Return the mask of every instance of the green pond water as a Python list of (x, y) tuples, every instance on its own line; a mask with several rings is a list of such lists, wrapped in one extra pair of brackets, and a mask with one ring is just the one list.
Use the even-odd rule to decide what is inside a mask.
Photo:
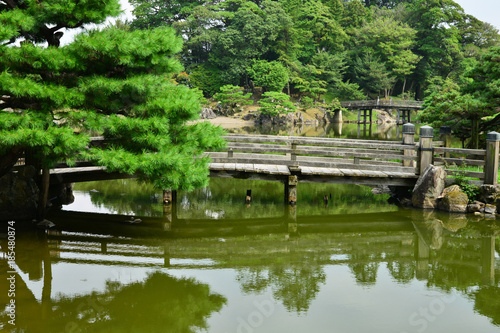
[[(10, 324), (12, 311), (6, 307), (0, 310), (0, 332), (168, 332), (253, 333), (282, 332), (417, 333), (428, 332), (500, 332), (500, 228), (498, 220), (482, 220), (469, 216), (404, 209), (388, 203), (389, 195), (373, 195), (369, 187), (331, 184), (298, 184), (298, 205), (291, 208), (283, 204), (283, 185), (279, 183), (214, 178), (208, 188), (189, 193), (179, 192), (177, 207), (161, 205), (162, 193), (134, 180), (119, 180), (76, 184), (74, 190), (75, 202), (48, 216), (57, 226), (49, 231), (35, 230), (31, 227), (15, 223), (15, 265), (8, 266), (8, 225), (3, 225), (0, 234), (0, 304), (10, 304), (11, 276), (15, 276), (15, 325)], [(252, 192), (252, 204), (245, 204), (245, 195), (249, 188)], [(129, 223), (131, 216), (140, 217), (141, 223)]]
[[(160, 202), (161, 193), (133, 180), (123, 180), (75, 184), (75, 202), (49, 218), (57, 224), (56, 229), (46, 232), (16, 226), (16, 327), (10, 325), (6, 310), (0, 316), (0, 322), (5, 332), (349, 332), (500, 332), (500, 289), (499, 226), (496, 220), (480, 221), (461, 216), (401, 209), (387, 203), (388, 195), (374, 196), (368, 187), (318, 184), (299, 184), (296, 218), (289, 218), (282, 202), (282, 184), (236, 180), (212, 179), (209, 188), (190, 193), (179, 193), (177, 212), (164, 208)], [(0, 303), (8, 304), (9, 276), (5, 253), (8, 246), (5, 236), (0, 242), (3, 252)], [(252, 189), (253, 200), (250, 206), (244, 203), (246, 189)], [(141, 216), (142, 223), (126, 224), (127, 216)]]

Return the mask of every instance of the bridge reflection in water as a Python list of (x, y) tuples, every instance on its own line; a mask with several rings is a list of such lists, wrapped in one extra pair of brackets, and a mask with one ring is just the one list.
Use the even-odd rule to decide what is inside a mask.
[[(463, 297), (472, 299), (475, 311), (489, 318), (494, 325), (500, 325), (499, 244), (495, 242), (499, 230), (495, 222), (474, 223), (463, 216), (406, 211), (393, 213), (320, 216), (300, 216), (294, 221), (278, 218), (243, 220), (167, 220), (159, 218), (144, 218), (143, 224), (123, 225), (123, 216), (81, 213), (62, 213), (51, 218), (60, 230), (46, 232), (18, 232), (17, 249), (17, 328), (30, 332), (64, 332), (73, 327), (81, 330), (118, 332), (134, 330), (140, 332), (166, 331), (173, 332), (189, 331), (193, 325), (199, 328), (207, 327), (207, 319), (226, 305), (228, 295), (222, 295), (201, 281), (207, 273), (200, 273), (196, 280), (177, 276), (173, 272), (197, 270), (201, 272), (235, 270), (237, 282), (244, 294), (258, 294), (273, 289), (272, 300), (291, 313), (306, 314), (326, 286), (329, 267), (347, 267), (355, 283), (371, 289), (381, 277), (383, 265), (397, 284), (410, 284), (414, 281), (424, 281), (428, 288), (440, 290), (445, 294), (454, 291)], [(113, 281), (113, 276), (104, 276), (106, 283), (99, 277), (100, 270), (114, 271), (124, 269), (145, 269), (149, 272), (135, 281)], [(87, 290), (68, 292), (64, 285), (77, 285), (83, 275), (97, 279)], [(72, 264), (74, 275), (61, 275), (61, 268)], [(5, 259), (7, 240), (2, 238), (1, 244)], [(3, 312), (0, 319), (4, 324), (9, 320)], [(7, 265), (4, 258), (0, 263), (5, 273)], [(106, 286), (103, 290), (95, 290), (100, 283)], [(0, 301), (5, 302), (6, 293), (1, 293)], [(82, 274), (88, 270), (96, 274)], [(141, 321), (133, 320), (137, 315)]]

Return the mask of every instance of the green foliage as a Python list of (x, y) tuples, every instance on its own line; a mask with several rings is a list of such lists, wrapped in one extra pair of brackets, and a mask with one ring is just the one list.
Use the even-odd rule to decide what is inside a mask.
[(214, 95), (214, 99), (220, 102), (224, 108), (233, 108), (238, 106), (236, 105), (247, 105), (252, 104), (252, 100), (250, 99), (251, 93), (245, 94), (241, 88), (236, 86), (229, 85), (225, 85), (220, 88), (220, 92)]
[(247, 73), (253, 80), (256, 86), (262, 87), (269, 91), (281, 92), (289, 80), (287, 69), (283, 65), (282, 63), (275, 61), (269, 62), (265, 60), (255, 60), (252, 66), (247, 69)]
[[(46, 4), (40, 8), (37, 3), (29, 2), (12, 11), (0, 6), (0, 21), (3, 22), (0, 43), (0, 118), (0, 160), (20, 149), (27, 151), (28, 162), (38, 167), (49, 168), (59, 161), (87, 160), (103, 166), (108, 170), (137, 175), (141, 180), (151, 181), (156, 188), (191, 189), (206, 185), (209, 160), (200, 156), (205, 150), (224, 145), (221, 129), (205, 124), (188, 125), (186, 122), (197, 118), (200, 108), (199, 92), (191, 90), (186, 86), (173, 84), (172, 75), (183, 68), (176, 57), (182, 48), (182, 41), (172, 28), (164, 27), (148, 30), (132, 30), (122, 24), (99, 30), (90, 30), (78, 35), (71, 44), (59, 47), (60, 29), (78, 27), (85, 23), (102, 23), (107, 16), (119, 14), (119, 3), (114, 0), (81, 3), (67, 0), (64, 4)], [(90, 136), (103, 135), (107, 141), (107, 145), (87, 149)], [(0, 168), (0, 174), (7, 171)], [(23, 38), (27, 40), (17, 44)]]
[(300, 103), (301, 106), (304, 111), (313, 107), (314, 103), (314, 101), (311, 97), (305, 96), (301, 98)]
[(421, 115), (421, 119), (435, 127), (444, 125), (451, 126), (455, 135), (464, 140), (471, 139), (471, 147), (477, 147), (479, 133), (495, 130), (500, 123), (500, 117), (497, 110), (500, 98), (500, 66), (498, 60), (500, 56), (500, 47), (495, 47), (490, 49), (488, 53), (484, 54), (479, 62), (471, 62), (472, 68), (459, 78), (462, 87), (449, 77), (443, 81), (439, 77), (430, 81), (428, 96), (425, 101), (424, 110)]
[(290, 98), (289, 96), (283, 93), (275, 92), (267, 92), (263, 94), (263, 98), (259, 102), (260, 107), (259, 111), (265, 114), (273, 116), (279, 116), (280, 114), (284, 114), (296, 111), (296, 106), (289, 100)]
[(479, 187), (473, 184), (469, 183), (469, 179), (466, 175), (466, 172), (469, 171), (468, 167), (464, 164), (458, 166), (453, 163), (452, 167), (455, 171), (454, 176), (453, 174), (454, 180), (454, 184), (458, 185), (468, 197), (470, 203), (476, 200), (478, 196), (480, 191)]
[(386, 98), (387, 97), (388, 91), (394, 83), (394, 78), (390, 76), (390, 72), (382, 61), (371, 53), (367, 53), (361, 58), (357, 58), (354, 67), (354, 71), (360, 82), (360, 86), (364, 89), (368, 96), (372, 92), (378, 95), (382, 89), (385, 93)]
[(224, 84), (216, 68), (206, 66), (202, 64), (193, 68), (192, 72), (190, 75), (190, 82), (192, 86), (197, 88), (203, 91), (204, 96), (207, 97), (213, 96), (215, 94), (220, 91), (220, 89)]

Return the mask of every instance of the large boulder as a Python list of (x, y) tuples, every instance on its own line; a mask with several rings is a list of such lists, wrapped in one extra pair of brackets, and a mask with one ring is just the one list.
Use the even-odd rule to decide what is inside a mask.
[(466, 213), (468, 204), (468, 196), (456, 185), (447, 188), (443, 191), (444, 195), (438, 201), (438, 208), (441, 210), (454, 213)]
[(17, 172), (12, 172), (7, 174), (0, 178), (0, 221), (19, 220), (30, 220), (36, 216), (38, 204), (39, 190), (34, 179), (36, 172), (32, 166), (28, 166), (23, 168), (22, 168)]
[(201, 113), (200, 116), (201, 119), (213, 119), (217, 117), (217, 116), (213, 110), (212, 108), (203, 108)]
[(413, 190), (412, 197), (412, 203), (414, 207), (429, 209), (433, 209), (437, 207), (437, 200), (443, 191), (445, 186), (446, 172), (443, 168), (432, 165), (429, 165), (423, 172), (418, 179)]

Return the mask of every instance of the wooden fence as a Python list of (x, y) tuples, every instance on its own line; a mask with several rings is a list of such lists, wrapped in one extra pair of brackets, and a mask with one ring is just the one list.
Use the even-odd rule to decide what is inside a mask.
[[(211, 152), (207, 153), (214, 163), (285, 165), (292, 169), (309, 167), (318, 168), (334, 168), (364, 171), (368, 175), (378, 172), (390, 173), (391, 175), (406, 174), (419, 174), (415, 164), (419, 157), (415, 154), (405, 154), (405, 151), (417, 151), (417, 145), (405, 145), (400, 142), (388, 141), (321, 138), (288, 136), (254, 135), (242, 135), (234, 134), (224, 137), (229, 142), (225, 152)], [(402, 161), (413, 162), (413, 166), (410, 162), (405, 166)]]

